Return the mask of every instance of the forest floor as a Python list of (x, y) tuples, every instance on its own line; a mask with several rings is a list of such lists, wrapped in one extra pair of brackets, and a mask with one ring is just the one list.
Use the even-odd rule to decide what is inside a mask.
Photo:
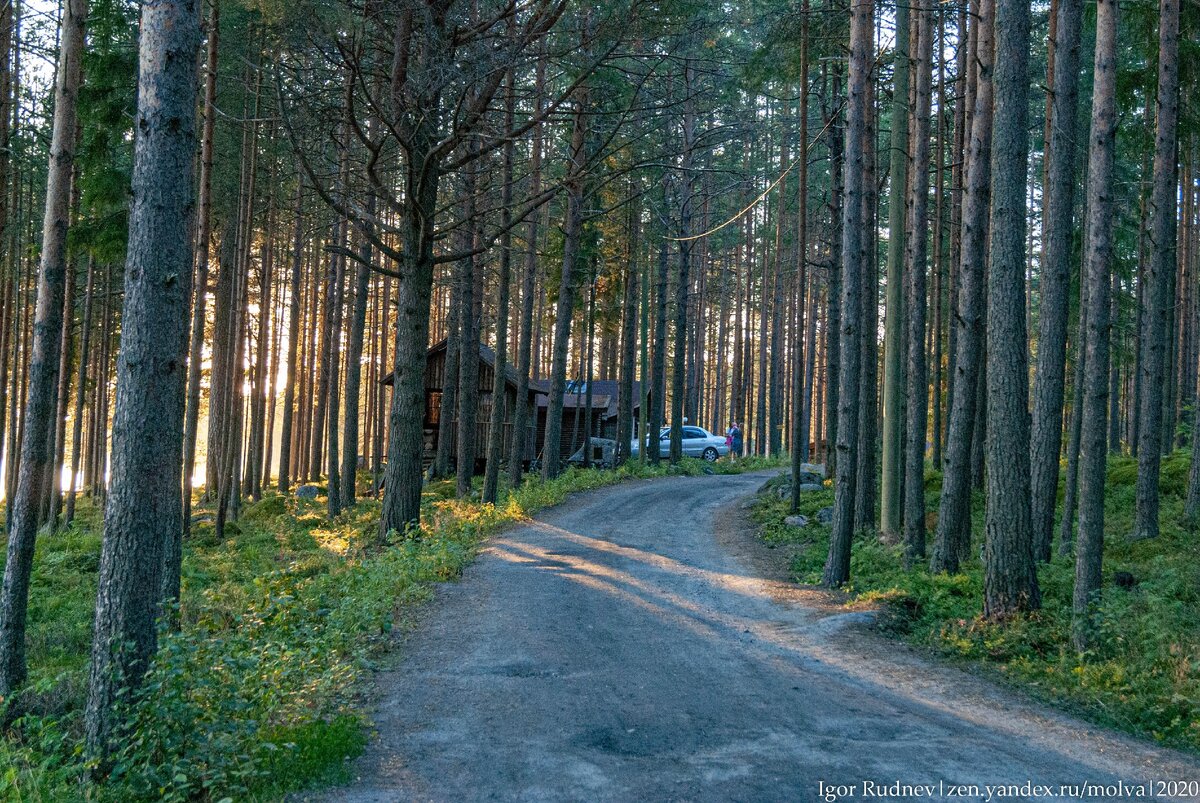
[(792, 583), (791, 549), (774, 549), (758, 538), (745, 499), (768, 474), (730, 477), (693, 477), (629, 483), (583, 495), (493, 536), (459, 583), (442, 586), (404, 639), (398, 662), (377, 678), (374, 736), (363, 757), (353, 764), (354, 783), (316, 798), (331, 801), (447, 800), (831, 800), (868, 798), (894, 783), (933, 785), (927, 796), (948, 796), (950, 784), (976, 785), (972, 798), (1011, 796), (1025, 783), (1048, 785), (1056, 797), (1103, 798), (1106, 789), (1069, 795), (1059, 785), (1200, 780), (1200, 760), (1093, 726), (985, 678), (921, 654), (872, 631), (878, 609), (844, 607), (847, 598)]

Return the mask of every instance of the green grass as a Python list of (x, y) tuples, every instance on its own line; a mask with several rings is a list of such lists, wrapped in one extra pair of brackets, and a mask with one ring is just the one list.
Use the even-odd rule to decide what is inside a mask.
[[(1156, 540), (1131, 542), (1136, 462), (1128, 457), (1112, 458), (1108, 471), (1103, 601), (1099, 612), (1100, 634), (1094, 651), (1078, 656), (1069, 645), (1074, 558), (1058, 554), (1039, 570), (1043, 610), (1002, 624), (982, 620), (982, 571), (976, 546), (973, 559), (957, 575), (931, 575), (923, 565), (908, 572), (902, 568), (900, 549), (865, 535), (856, 537), (852, 551), (850, 605), (881, 604), (881, 627), (891, 634), (946, 657), (987, 668), (1037, 696), (1105, 725), (1191, 751), (1200, 751), (1200, 540), (1180, 525), (1190, 453), (1178, 451), (1163, 460), (1162, 535)], [(812, 524), (803, 528), (785, 527), (786, 502), (762, 498), (752, 512), (768, 542), (799, 544), (792, 568), (798, 582), (818, 583), (828, 549), (829, 527)], [(927, 509), (936, 510), (941, 476), (930, 471), (926, 478)], [(804, 513), (832, 503), (832, 491), (805, 495)], [(1114, 572), (1129, 571), (1139, 582), (1130, 592), (1111, 585)], [(977, 494), (973, 510), (977, 543), (983, 534), (983, 498)]]
[(376, 548), (378, 502), (366, 499), (329, 522), (322, 497), (311, 501), (273, 495), (247, 506), (224, 540), (217, 539), (208, 509), (201, 506), (184, 552), (180, 633), (163, 634), (159, 654), (139, 696), (126, 704), (129, 727), (109, 782), (95, 787), (84, 782), (81, 721), (102, 528), (99, 511), (82, 499), (74, 525), (65, 532), (38, 538), (28, 622), (29, 683), (20, 695), (26, 712), (0, 740), (0, 799), (16, 801), (121, 800), (279, 800), (290, 791), (345, 781), (348, 760), (362, 752), (368, 730), (362, 713), (364, 680), (387, 657), (398, 612), (429, 597), (433, 583), (457, 579), (485, 536), (542, 508), (557, 504), (570, 494), (634, 478), (738, 472), (779, 465), (762, 459), (710, 465), (689, 458), (676, 467), (632, 465), (609, 471), (571, 469), (549, 483), (530, 477), (520, 488), (504, 490), (499, 506), (478, 503), (478, 482), (472, 500), (455, 500), (453, 481), (427, 485), (420, 537), (401, 539), (384, 549)]

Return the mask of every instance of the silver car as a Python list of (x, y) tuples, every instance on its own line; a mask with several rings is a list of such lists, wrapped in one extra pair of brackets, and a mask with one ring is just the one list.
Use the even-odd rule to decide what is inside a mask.
[[(717, 436), (700, 427), (685, 425), (682, 429), (682, 447), (684, 456), (699, 458), (712, 462), (729, 453), (729, 449), (723, 436)], [(670, 427), (663, 427), (659, 435), (659, 451), (660, 457), (669, 457), (670, 451)], [(639, 444), (635, 439), (632, 443), (632, 454), (636, 456), (639, 452)]]

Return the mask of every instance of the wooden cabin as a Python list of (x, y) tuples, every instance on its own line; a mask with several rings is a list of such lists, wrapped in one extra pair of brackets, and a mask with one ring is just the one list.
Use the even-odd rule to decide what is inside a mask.
[[(425, 400), (423, 422), (423, 459), (427, 465), (433, 461), (438, 448), (439, 426), (443, 412), (441, 403), (445, 378), (447, 343), (444, 339), (427, 350), (424, 378)], [(481, 342), (478, 346), (478, 400), (476, 414), (476, 470), (481, 471), (484, 465), (489, 435), (493, 401), (493, 385), (495, 373), (495, 351)], [(518, 390), (518, 374), (511, 365), (506, 365), (502, 440), (502, 452), (507, 460), (510, 453)], [(528, 434), (525, 440), (525, 462), (531, 461), (535, 455), (534, 430), (535, 401), (539, 393), (538, 388), (531, 386), (523, 402), (527, 407)], [(456, 456), (457, 421), (451, 420), (449, 452)], [(390, 374), (381, 381), (390, 387), (394, 382), (394, 377)]]

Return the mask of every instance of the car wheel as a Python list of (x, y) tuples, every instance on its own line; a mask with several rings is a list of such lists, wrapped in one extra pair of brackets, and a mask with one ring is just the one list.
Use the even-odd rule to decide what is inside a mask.
[(703, 452), (702, 456), (705, 461), (714, 462), (718, 459), (718, 453), (716, 449), (712, 447), (708, 447)]

